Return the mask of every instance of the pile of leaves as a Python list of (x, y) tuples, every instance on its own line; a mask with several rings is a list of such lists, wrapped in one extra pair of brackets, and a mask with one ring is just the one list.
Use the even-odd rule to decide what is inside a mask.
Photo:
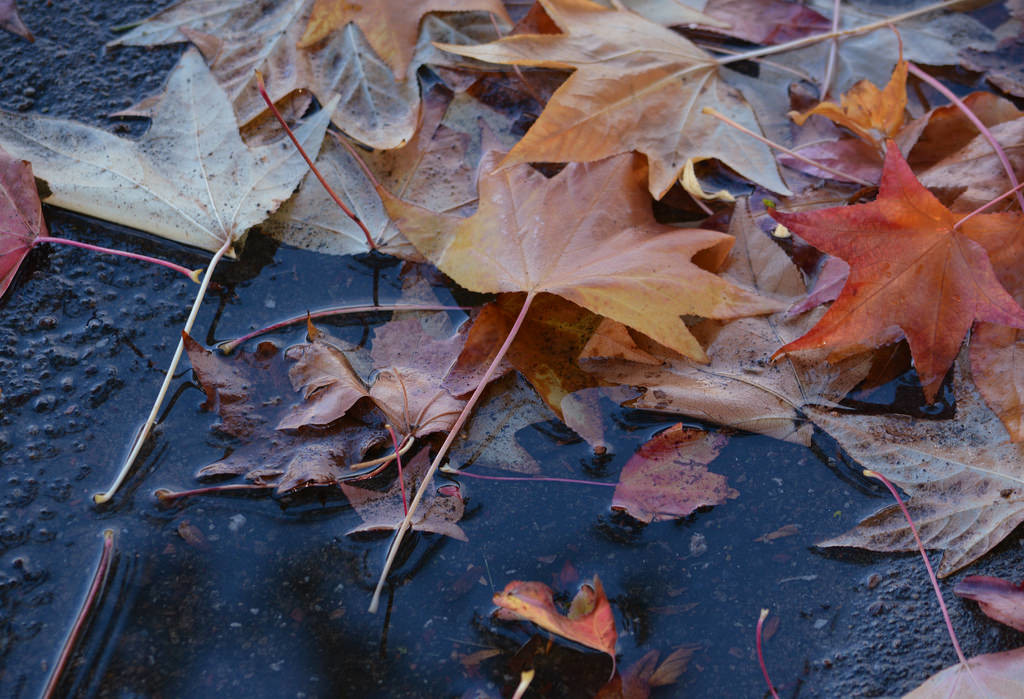
[[(32, 174), (46, 183), (45, 202), (229, 256), (239, 255), (253, 226), (286, 243), (333, 255), (392, 255), (403, 259), (410, 282), (404, 310), (376, 329), (367, 349), (334, 339), (309, 321), (307, 342), (279, 351), (267, 342), (228, 355), (183, 335), (182, 346), (232, 448), (224, 458), (197, 471), (203, 480), (240, 479), (288, 503), (325, 490), (341, 491), (365, 523), (352, 531), (394, 530), (385, 577), (407, 529), (467, 540), (457, 479), (495, 468), (544, 479), (543, 469), (514, 441), (517, 429), (558, 418), (597, 451), (607, 449), (598, 399), (689, 419), (656, 435), (625, 463), (608, 505), (646, 523), (688, 516), (704, 506), (727, 506), (739, 493), (708, 467), (733, 431), (749, 431), (804, 445), (825, 432), (860, 466), (883, 474), (905, 491), (926, 548), (942, 551), (939, 576), (949, 576), (989, 552), (1024, 520), (1024, 308), (1024, 193), (1024, 124), (1022, 74), (998, 59), (1009, 43), (1022, 41), (1024, 2), (994, 3), (999, 26), (986, 26), (952, 2), (891, 17), (867, 3), (843, 4), (840, 17), (825, 0), (711, 0), (689, 3), (463, 0), (353, 4), (329, 0), (231, 1), (183, 0), (125, 33), (115, 45), (191, 44), (161, 93), (125, 111), (152, 121), (140, 140), (41, 115), (0, 113), (0, 293), (18, 293), (17, 268), (46, 230)], [(617, 633), (613, 610), (596, 577), (563, 616), (542, 583), (514, 580), (495, 599), (503, 618), (523, 619), (615, 658)], [(894, 552), (914, 549), (914, 536), (896, 505), (820, 545)], [(601, 696), (639, 697), (679, 677), (692, 650), (678, 649), (658, 666), (656, 652), (611, 679)], [(458, 328), (432, 310), (438, 300), (421, 280), (439, 272), (464, 290), (487, 295)], [(852, 399), (897, 379), (912, 386), (911, 408), (863, 412)], [(922, 66), (959, 66), (983, 75), (994, 89), (955, 97)], [(259, 95), (259, 76), (323, 178), (308, 170)], [(982, 682), (1019, 682), (1023, 667), (1015, 652), (971, 661), (996, 674)], [(13, 3), (0, 4), (4, 26), (19, 26)], [(919, 416), (936, 404), (948, 406), (937, 420)], [(449, 484), (434, 483), (441, 462)]]

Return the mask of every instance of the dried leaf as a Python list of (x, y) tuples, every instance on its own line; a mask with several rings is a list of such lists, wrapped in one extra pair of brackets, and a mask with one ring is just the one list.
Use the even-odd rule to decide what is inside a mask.
[[(260, 222), (288, 198), (307, 169), (296, 148), (285, 142), (250, 148), (241, 141), (229, 99), (215, 81), (196, 50), (188, 50), (169, 77), (167, 87), (154, 109), (152, 126), (140, 140), (128, 140), (76, 122), (42, 116), (0, 112), (0, 145), (16, 156), (32, 161), (35, 174), (46, 181), (51, 191), (46, 203), (129, 226), (214, 252), (230, 239), (236, 248), (252, 226)], [(325, 131), (329, 109), (319, 111), (296, 131), (306, 150), (317, 151)]]
[(16, 0), (0, 0), (0, 28), (22, 37), (30, 42), (34, 42), (34, 37), (28, 27), (25, 25), (18, 12)]
[(716, 158), (743, 176), (783, 195), (789, 192), (767, 147), (700, 111), (711, 106), (756, 132), (760, 130), (756, 117), (740, 93), (719, 79), (715, 60), (682, 36), (629, 11), (607, 9), (588, 0), (539, 0), (547, 13), (564, 33), (559, 35), (520, 35), (473, 47), (442, 45), (445, 50), (491, 62), (576, 70), (570, 78), (557, 90), (534, 125), (501, 163), (502, 167), (525, 162), (589, 162), (636, 150), (650, 158), (650, 193), (660, 199), (679, 177), (687, 161)]
[[(551, 180), (524, 164), (480, 176), (480, 208), (468, 219), (446, 218), (387, 196), (384, 201), (403, 234), (429, 259), (459, 284), (476, 292), (549, 292), (597, 313), (626, 323), (669, 347), (702, 361), (707, 357), (680, 317), (684, 315), (725, 318), (764, 313), (779, 309), (779, 304), (724, 281), (690, 261), (699, 254), (709, 260), (721, 260), (733, 241), (722, 233), (697, 229), (682, 230), (657, 223), (652, 214), (642, 165), (634, 155), (620, 155), (596, 163), (570, 164)], [(501, 155), (491, 154), (486, 163)]]
[(1016, 699), (1024, 694), (1024, 647), (1014, 650), (977, 656), (968, 660), (969, 673), (960, 662), (945, 669), (934, 675), (918, 688), (906, 695), (903, 699)]
[(612, 508), (625, 511), (638, 520), (648, 523), (685, 517), (700, 507), (723, 504), (729, 499), (738, 497), (739, 492), (728, 486), (725, 477), (709, 472), (707, 465), (717, 457), (726, 440), (722, 435), (685, 427), (680, 423), (658, 434), (639, 448), (624, 466), (613, 496)]

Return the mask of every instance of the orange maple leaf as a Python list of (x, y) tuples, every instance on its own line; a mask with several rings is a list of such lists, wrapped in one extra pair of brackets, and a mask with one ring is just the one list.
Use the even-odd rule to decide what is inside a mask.
[(877, 200), (871, 203), (792, 214), (772, 212), (774, 218), (818, 248), (851, 264), (850, 277), (833, 306), (808, 333), (779, 349), (774, 356), (811, 348), (831, 348), (830, 361), (896, 341), (906, 335), (926, 399), (932, 402), (973, 321), (980, 320), (1015, 327), (1024, 327), (1024, 312), (999, 282), (983, 243), (992, 215), (976, 215), (957, 226), (962, 216), (947, 209), (917, 180), (894, 142), (889, 141)]

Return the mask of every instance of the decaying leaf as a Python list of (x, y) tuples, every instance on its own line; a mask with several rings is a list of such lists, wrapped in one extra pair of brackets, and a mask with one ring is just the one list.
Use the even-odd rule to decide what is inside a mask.
[(495, 162), (501, 155), (492, 153), (485, 158), (479, 185), (480, 207), (469, 219), (441, 216), (385, 195), (387, 209), (408, 239), (430, 260), (459, 284), (476, 292), (549, 292), (594, 312), (625, 323), (673, 349), (703, 361), (705, 353), (679, 317), (686, 314), (725, 319), (776, 311), (781, 305), (734, 285), (693, 263), (696, 255), (713, 270), (728, 251), (733, 239), (723, 234), (699, 229), (684, 230), (657, 223), (651, 211), (642, 162), (634, 155), (620, 155), (594, 163), (572, 163), (550, 180), (526, 164), (488, 173), (487, 162)]
[(969, 671), (960, 663), (949, 667), (934, 675), (918, 688), (906, 695), (903, 699), (1016, 699), (1024, 694), (1024, 647), (1014, 650), (977, 656), (968, 660)]
[(723, 504), (728, 499), (738, 497), (739, 492), (728, 486), (725, 477), (710, 472), (706, 466), (717, 457), (726, 440), (722, 435), (686, 427), (680, 423), (658, 434), (639, 448), (622, 469), (613, 497), (612, 508), (625, 511), (638, 520), (648, 523), (685, 517), (700, 507)]
[(981, 611), (991, 618), (1020, 631), (1024, 631), (1024, 586), (995, 577), (971, 575), (964, 578), (956, 584), (954, 591), (957, 596), (978, 602)]
[(659, 664), (659, 652), (655, 650), (648, 651), (645, 655), (607, 683), (596, 695), (596, 699), (648, 699), (653, 688), (675, 684), (685, 670), (694, 654), (701, 646), (687, 645), (676, 649)]
[(17, 271), (38, 237), (48, 235), (30, 163), (11, 156), (0, 147), (0, 298), (4, 294), (12, 282)]
[[(350, 535), (361, 532), (397, 530), (405, 516), (402, 497), (402, 484), (396, 479), (386, 491), (374, 491), (341, 482), (341, 488), (363, 522), (346, 533)], [(444, 495), (435, 492), (426, 494), (411, 524), (413, 530), (444, 535), (466, 542), (469, 538), (457, 523), (463, 516), (464, 504), (460, 495)], [(404, 489), (407, 494), (416, 493), (430, 462), (428, 449), (423, 449), (403, 466)]]
[[(624, 328), (604, 325), (581, 355), (581, 365), (610, 383), (645, 387), (645, 393), (628, 404), (641, 409), (688, 415), (715, 423), (809, 445), (812, 431), (800, 412), (805, 405), (836, 403), (866, 375), (869, 364), (856, 356), (832, 366), (824, 362), (821, 356), (788, 356), (772, 363), (771, 354), (781, 345), (805, 332), (822, 315), (820, 309), (793, 319), (780, 313), (764, 317), (739, 319), (726, 323), (704, 322), (692, 328), (706, 345), (710, 363), (702, 365), (627, 332)], [(754, 223), (744, 202), (736, 206), (730, 229), (736, 240), (722, 276), (771, 297), (794, 301), (802, 296), (805, 288), (800, 272), (776, 243)]]
[[(866, 468), (883, 474), (910, 496), (907, 507), (918, 528), (924, 547), (944, 551), (937, 573), (946, 577), (988, 552), (1024, 520), (1024, 446), (1010, 442), (1004, 426), (976, 393), (962, 359), (955, 368), (954, 390), (957, 412), (957, 420), (922, 420), (900, 415), (868, 415), (844, 414), (811, 408), (807, 410), (810, 419), (837, 441), (846, 453)], [(914, 538), (899, 507), (895, 503), (864, 519), (854, 530), (818, 544), (825, 547), (852, 546), (878, 551), (906, 551), (916, 549)]]
[(769, 148), (702, 112), (701, 107), (712, 107), (756, 132), (761, 129), (753, 112), (741, 94), (719, 78), (714, 58), (680, 35), (627, 10), (611, 10), (587, 0), (539, 0), (563, 35), (517, 35), (479, 46), (441, 46), (444, 50), (496, 63), (575, 70), (571, 77), (557, 90), (534, 125), (501, 163), (502, 167), (525, 162), (589, 162), (636, 150), (646, 155), (650, 162), (649, 183), (650, 193), (660, 199), (679, 177), (687, 161), (716, 158), (746, 178), (781, 194), (788, 194)]
[(957, 228), (960, 216), (947, 209), (916, 179), (894, 142), (889, 142), (878, 198), (872, 203), (790, 214), (773, 212), (772, 216), (816, 247), (849, 263), (852, 271), (838, 299), (809, 333), (779, 349), (775, 356), (801, 350), (828, 348), (831, 362), (896, 341), (903, 336), (907, 337), (926, 400), (932, 402), (969, 329), (976, 319), (1014, 327), (1024, 327), (1024, 312), (998, 281), (986, 248), (979, 241), (996, 222), (1003, 224), (998, 214), (980, 214)]
[[(0, 112), (0, 145), (17, 157), (32, 161), (35, 174), (46, 181), (51, 192), (46, 203), (145, 231), (214, 252), (230, 240), (232, 256), (250, 228), (263, 220), (288, 198), (306, 171), (306, 164), (288, 140), (251, 148), (243, 144), (228, 97), (212, 76), (197, 51), (189, 49), (169, 77), (165, 91), (154, 109), (151, 128), (136, 142), (76, 122), (42, 116)], [(329, 107), (313, 116), (295, 132), (307, 151), (317, 151), (326, 129)]]
[(599, 579), (596, 575), (592, 584), (583, 584), (572, 603), (568, 615), (561, 614), (555, 606), (552, 589), (540, 582), (515, 581), (508, 583), (503, 591), (494, 595), (493, 601), (499, 608), (498, 617), (508, 619), (526, 619), (551, 632), (583, 645), (609, 654), (615, 663), (615, 648), (618, 636), (613, 613)]
[(273, 485), (278, 495), (287, 495), (312, 485), (335, 485), (343, 480), (362, 477), (349, 469), (351, 464), (363, 461), (368, 452), (391, 442), (379, 416), (371, 414), (351, 415), (325, 429), (300, 431), (274, 429), (274, 425), (280, 420), (280, 395), (287, 395), (288, 387), (284, 381), (285, 373), (275, 348), (261, 349), (251, 355), (243, 353), (228, 359), (206, 350), (188, 335), (184, 335), (183, 340), (195, 373), (208, 397), (203, 407), (217, 412), (221, 418), (218, 430), (241, 440), (241, 445), (222, 459), (201, 469), (197, 476), (206, 479), (246, 474), (248, 480), (261, 485)]

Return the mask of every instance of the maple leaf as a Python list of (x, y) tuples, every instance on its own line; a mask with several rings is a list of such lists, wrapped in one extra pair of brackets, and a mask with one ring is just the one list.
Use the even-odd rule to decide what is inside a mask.
[[(401, 148), (360, 154), (359, 158), (368, 166), (380, 183), (400, 197), (425, 208), (446, 213), (454, 213), (475, 202), (475, 173), (468, 164), (466, 151), (470, 135), (441, 124), (451, 93), (437, 85), (424, 95), (420, 124), (413, 139)], [(366, 238), (361, 228), (338, 206), (311, 172), (304, 179), (297, 192), (262, 228), (264, 232), (288, 244), (337, 255), (348, 255), (369, 251)], [(328, 138), (316, 161), (317, 167), (334, 190), (367, 227), (379, 251), (409, 259), (420, 257), (387, 215), (379, 195), (369, 182), (358, 160), (340, 140), (333, 136)]]
[(801, 3), (792, 2), (788, 0), (709, 0), (703, 11), (712, 18), (719, 20), (719, 26), (710, 25), (712, 31), (756, 44), (776, 44), (815, 34), (827, 32), (831, 27), (831, 23), (826, 17)]
[[(948, 576), (986, 553), (1024, 521), (1024, 446), (1008, 442), (1006, 430), (975, 390), (962, 359), (955, 368), (954, 390), (957, 412), (957, 420), (919, 420), (900, 415), (873, 416), (836, 413), (815, 408), (805, 409), (810, 419), (839, 443), (843, 450), (864, 467), (883, 474), (910, 496), (907, 507), (918, 528), (925, 548), (944, 550), (937, 574)], [(916, 549), (915, 540), (898, 505), (892, 505), (864, 519), (855, 529), (817, 545), (826, 547), (853, 546), (878, 551), (904, 551)]]
[[(609, 323), (600, 327), (580, 356), (581, 366), (610, 383), (645, 387), (645, 393), (628, 404), (635, 408), (692, 416), (700, 419), (809, 446), (813, 430), (802, 415), (802, 407), (812, 404), (835, 404), (866, 375), (867, 365), (857, 356), (831, 366), (822, 361), (821, 353), (804, 353), (772, 363), (769, 357), (780, 345), (805, 333), (821, 316), (820, 310), (793, 319), (782, 313), (721, 323), (706, 321), (693, 328), (706, 347), (710, 362), (704, 366), (639, 337), (634, 338), (624, 327)], [(735, 207), (729, 231), (736, 237), (722, 277), (788, 303), (803, 296), (805, 288), (801, 274), (778, 245), (752, 219), (745, 201)]]
[[(397, 478), (386, 491), (376, 491), (341, 483), (341, 488), (363, 522), (346, 533), (351, 534), (370, 531), (388, 531), (398, 529), (405, 516), (402, 495), (402, 485)], [(463, 541), (468, 541), (468, 537), (457, 523), (463, 516), (464, 504), (460, 495), (442, 495), (435, 492), (424, 495), (422, 503), (411, 523), (411, 528), (418, 531), (445, 535)], [(429, 466), (429, 449), (422, 449), (404, 466), (402, 474), (405, 492), (416, 493)]]
[(696, 645), (680, 646), (671, 653), (659, 664), (659, 653), (656, 649), (649, 651), (642, 657), (600, 689), (595, 699), (648, 699), (653, 688), (674, 684), (686, 669), (693, 655), (701, 647)]
[(443, 272), (468, 290), (487, 293), (522, 291), (535, 295), (544, 292), (559, 295), (591, 311), (626, 323), (669, 347), (703, 361), (707, 357), (680, 317), (686, 315), (727, 318), (770, 312), (780, 306), (698, 267), (691, 259), (699, 253), (704, 260), (721, 260), (731, 245), (730, 236), (701, 229), (684, 230), (657, 223), (651, 211), (642, 163), (636, 155), (620, 155), (594, 163), (572, 163), (550, 180), (526, 164), (489, 172), (488, 165), (501, 155), (490, 152), (482, 165), (479, 186), (480, 205), (474, 216), (464, 219), (436, 214), (405, 203), (385, 193), (385, 206), (407, 238)]
[(19, 15), (16, 0), (0, 0), (0, 28), (17, 35), (20, 36), (30, 42), (34, 42), (34, 37)]
[(726, 440), (723, 436), (684, 426), (679, 423), (658, 434), (639, 448), (622, 469), (613, 497), (612, 509), (625, 511), (638, 520), (648, 523), (686, 517), (699, 507), (722, 504), (728, 499), (738, 497), (739, 493), (727, 485), (725, 477), (709, 472), (706, 465), (718, 455)]
[(976, 656), (968, 660), (966, 669), (960, 662), (937, 673), (916, 689), (905, 695), (903, 699), (1013, 699), (1024, 695), (1024, 647), (1013, 650)]
[(313, 329), (310, 342), (290, 348), (286, 356), (296, 361), (289, 373), (294, 388), (304, 392), (304, 402), (293, 408), (278, 425), (279, 429), (325, 426), (343, 417), (363, 397), (371, 399), (401, 434), (422, 437), (435, 432), (448, 430), (465, 404), (440, 386), (463, 344), (459, 335), (440, 340), (427, 336), (417, 318), (392, 321), (376, 329), (371, 357), (375, 368), (373, 383), (368, 387), (354, 370), (342, 349)]
[(422, 0), (411, 7), (405, 0), (383, 0), (362, 4), (351, 3), (346, 0), (316, 0), (306, 30), (299, 43), (299, 48), (307, 48), (321, 41), (334, 31), (352, 22), (359, 27), (376, 53), (388, 64), (398, 79), (404, 79), (415, 47), (420, 21), (429, 12), (455, 12), (476, 10), (490, 12), (508, 23), (513, 24), (500, 0)]
[(549, 631), (586, 646), (609, 654), (615, 664), (615, 648), (618, 636), (612, 610), (599, 579), (596, 575), (592, 585), (586, 583), (582, 586), (571, 604), (568, 615), (561, 614), (555, 606), (552, 589), (540, 582), (524, 581), (513, 581), (507, 584), (503, 591), (494, 595), (493, 601), (500, 609), (498, 613), (499, 618), (528, 620)]
[(773, 217), (816, 247), (851, 264), (850, 276), (838, 299), (810, 332), (780, 348), (774, 356), (806, 349), (829, 348), (831, 361), (896, 341), (904, 335), (908, 341), (927, 402), (932, 402), (968, 331), (975, 319), (1024, 328), (1024, 312), (998, 282), (985, 248), (975, 240), (984, 233), (995, 214), (974, 216), (957, 229), (960, 217), (945, 207), (916, 179), (894, 142), (889, 141), (878, 198), (870, 203), (791, 214), (772, 212)]
[(660, 199), (679, 177), (687, 161), (716, 158), (743, 176), (779, 193), (789, 194), (768, 148), (701, 111), (701, 107), (711, 106), (754, 131), (759, 131), (756, 117), (740, 93), (719, 79), (715, 58), (678, 34), (629, 11), (608, 9), (587, 0), (539, 0), (545, 11), (564, 33), (513, 36), (479, 46), (440, 45), (443, 50), (495, 63), (575, 69), (569, 79), (556, 91), (533, 126), (501, 163), (502, 167), (525, 162), (586, 162), (636, 150), (650, 158), (650, 193)]
[[(141, 139), (133, 141), (73, 121), (0, 112), (0, 145), (16, 156), (32, 161), (35, 174), (46, 181), (51, 193), (44, 202), (215, 252), (230, 240), (233, 246), (240, 244), (245, 234), (289, 197), (307, 168), (293, 145), (283, 142), (249, 148), (241, 140), (230, 103), (195, 49), (186, 52), (168, 79), (166, 91), (154, 109), (152, 125)], [(317, 151), (327, 125), (328, 107), (312, 117), (295, 132), (307, 151)]]
[(0, 298), (4, 294), (12, 282), (17, 271), (38, 237), (48, 235), (30, 162), (11, 157), (0, 147)]
[[(217, 430), (240, 439), (243, 444), (223, 459), (202, 468), (197, 475), (203, 479), (245, 474), (248, 480), (261, 485), (274, 485), (278, 495), (286, 495), (312, 485), (335, 485), (343, 480), (367, 477), (372, 474), (353, 474), (349, 466), (362, 460), (369, 451), (390, 443), (387, 432), (376, 415), (351, 416), (327, 429), (301, 432), (274, 429), (273, 409), (280, 401), (273, 396), (286, 388), (282, 381), (285, 373), (276, 361), (276, 348), (262, 346), (253, 356), (242, 353), (230, 360), (207, 350), (184, 332), (183, 341), (194, 371), (207, 396), (203, 408), (217, 412), (221, 419)], [(261, 395), (268, 399), (265, 403), (259, 399)]]
[(957, 596), (977, 601), (982, 612), (991, 618), (1020, 631), (1024, 631), (1024, 587), (996, 577), (971, 575), (964, 578), (956, 584), (954, 591)]

